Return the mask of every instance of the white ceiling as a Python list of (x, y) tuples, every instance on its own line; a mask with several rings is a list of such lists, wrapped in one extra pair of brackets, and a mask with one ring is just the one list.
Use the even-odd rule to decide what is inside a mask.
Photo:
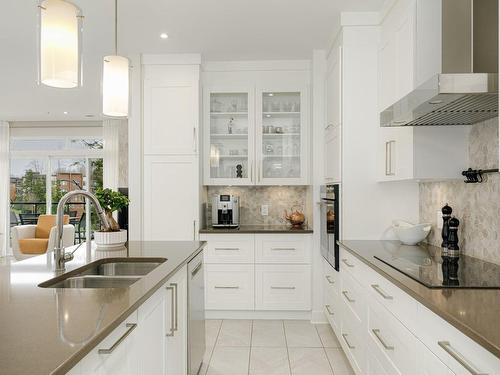
[[(295, 59), (310, 58), (313, 48), (325, 48), (338, 27), (340, 11), (371, 11), (380, 9), (384, 0), (119, 0), (119, 48), (122, 54), (139, 53), (201, 53), (204, 60)], [(37, 0), (0, 0), (0, 119), (17, 120), (93, 120), (84, 115), (92, 115), (99, 119), (100, 103), (101, 61), (103, 56), (113, 52), (114, 0), (74, 0), (82, 9), (84, 16), (83, 57), (83, 88), (66, 90), (50, 88), (36, 85), (36, 48)], [(170, 37), (165, 40), (158, 38), (161, 32), (166, 32)]]

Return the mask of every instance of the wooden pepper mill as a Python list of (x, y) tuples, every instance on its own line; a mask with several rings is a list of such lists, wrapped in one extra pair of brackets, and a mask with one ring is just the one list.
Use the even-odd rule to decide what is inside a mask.
[(446, 202), (446, 205), (441, 209), (443, 222), (442, 231), (442, 244), (441, 244), (443, 256), (447, 256), (448, 252), (448, 247), (449, 225), (449, 220), (451, 217), (452, 209)]
[(458, 232), (458, 228), (460, 223), (458, 219), (455, 217), (451, 217), (448, 222), (449, 226), (448, 243), (448, 256), (451, 258), (457, 258), (459, 257)]

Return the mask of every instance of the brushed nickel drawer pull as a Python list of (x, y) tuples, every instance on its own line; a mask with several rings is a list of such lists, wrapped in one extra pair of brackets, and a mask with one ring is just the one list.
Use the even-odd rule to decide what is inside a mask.
[(276, 286), (271, 286), (271, 289), (289, 290), (294, 290), (297, 288), (295, 287), (290, 287), (282, 286), (284, 287)]
[(166, 289), (171, 291), (171, 308), (170, 327), (170, 332), (165, 335), (168, 337), (172, 337), (174, 336), (174, 332), (175, 322), (174, 323), (175, 307), (174, 305), (175, 303), (174, 288), (171, 286), (167, 286)]
[(479, 371), (471, 364), (458, 352), (451, 346), (450, 342), (446, 341), (438, 341), (438, 345), (444, 350), (469, 372), (474, 375), (489, 375), (487, 374)]
[(348, 263), (347, 259), (342, 259), (342, 261), (347, 267), (352, 268), (355, 266), (353, 265), (349, 263)]
[(297, 249), (295, 248), (271, 248), (272, 251), (294, 251)]
[(106, 349), (100, 349), (98, 350), (98, 354), (110, 354), (125, 340), (127, 336), (131, 334), (132, 331), (136, 328), (137, 328), (137, 324), (135, 323), (127, 323), (126, 326), (128, 329), (110, 348)]
[(352, 346), (347, 339), (348, 334), (342, 334), (342, 336), (349, 349), (355, 349), (355, 346)]
[(328, 305), (325, 305), (325, 307), (329, 315), (333, 315), (335, 314), (331, 311), (330, 307), (332, 306)]
[(375, 284), (372, 284), (371, 287), (379, 294), (385, 299), (389, 300), (393, 300), (393, 297), (387, 294), (381, 289), (379, 285)]
[(334, 283), (336, 282), (331, 280), (331, 276), (330, 275), (326, 275), (325, 277), (326, 279), (329, 283), (330, 284), (336, 284)]
[(199, 271), (202, 267), (203, 265), (203, 261), (201, 261), (194, 269), (191, 273), (191, 277), (194, 278), (194, 277)]
[(175, 317), (174, 322), (173, 331), (177, 331), (178, 329), (178, 284), (176, 283), (170, 283), (170, 284), (173, 288), (174, 293), (175, 297)]
[(218, 289), (239, 289), (239, 286), (216, 286), (213, 288)]
[(342, 293), (347, 300), (348, 302), (353, 303), (355, 302), (355, 300), (350, 298), (348, 295), (348, 291), (342, 291)]
[(375, 336), (378, 340), (383, 346), (386, 350), (394, 350), (394, 346), (388, 345), (381, 336), (380, 334), (380, 330), (378, 329), (372, 329), (372, 331)]
[(228, 248), (215, 248), (216, 252), (217, 250), (222, 251), (237, 251), (241, 249), (236, 247), (234, 248), (226, 247)]

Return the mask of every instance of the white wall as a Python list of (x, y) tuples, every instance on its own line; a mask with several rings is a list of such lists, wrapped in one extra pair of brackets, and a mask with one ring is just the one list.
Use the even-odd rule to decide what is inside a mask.
[(393, 232), (388, 230), (393, 219), (405, 219), (411, 221), (418, 221), (418, 184), (413, 182), (377, 183), (377, 159), (379, 116), (377, 95), (378, 59), (378, 26), (372, 26), (347, 26), (343, 28), (343, 45), (344, 71), (343, 94), (343, 172), (342, 196), (343, 210), (343, 239), (372, 239), (395, 238)]

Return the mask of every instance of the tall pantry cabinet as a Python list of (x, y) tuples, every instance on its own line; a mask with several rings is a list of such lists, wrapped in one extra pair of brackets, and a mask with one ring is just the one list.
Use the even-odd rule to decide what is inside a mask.
[(187, 56), (152, 55), (143, 57), (142, 113), (143, 179), (143, 240), (196, 240), (199, 224), (199, 144), (198, 140), (199, 118), (199, 84), (200, 56), (187, 55)]

